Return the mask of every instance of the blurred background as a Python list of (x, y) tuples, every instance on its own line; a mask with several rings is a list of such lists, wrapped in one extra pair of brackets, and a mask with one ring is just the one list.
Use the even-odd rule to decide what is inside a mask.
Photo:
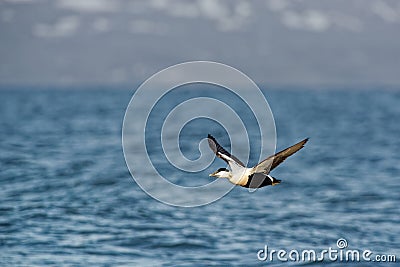
[(249, 1), (233, 1), (209, 0), (199, 1), (155, 0), (145, 1), (123, 0), (1, 0), (0, 5), (0, 30), (1, 34), (0, 51), (0, 83), (8, 85), (22, 84), (37, 85), (98, 85), (139, 83), (154, 73), (168, 66), (191, 60), (208, 60), (221, 62), (242, 70), (258, 83), (285, 85), (330, 85), (397, 86), (400, 82), (398, 73), (400, 61), (400, 38), (398, 32), (400, 21), (400, 4), (395, 0), (288, 1), (284, 0)]
[[(350, 249), (371, 250), (375, 254), (400, 256), (399, 202), (400, 98), (400, 2), (387, 0), (288, 1), (284, 0), (249, 1), (221, 0), (177, 1), (81, 0), (0, 0), (0, 266), (250, 266), (267, 264), (257, 260), (257, 252), (266, 245), (273, 249), (335, 249), (338, 238), (346, 238)], [(146, 195), (132, 179), (125, 163), (121, 143), (121, 131), (125, 110), (137, 86), (156, 72), (175, 64), (194, 60), (210, 60), (230, 65), (244, 72), (261, 87), (275, 117), (278, 151), (306, 137), (311, 137), (306, 147), (271, 173), (283, 182), (277, 186), (264, 188), (253, 193), (238, 186), (216, 203), (192, 209), (169, 207)], [(210, 168), (198, 173), (190, 173), (175, 169), (161, 156), (160, 126), (171, 108), (188, 99), (203, 96), (216, 98), (227, 103), (248, 123), (251, 149), (250, 164), (256, 164), (261, 133), (251, 130), (257, 127), (242, 101), (224, 89), (202, 84), (179, 88), (157, 104), (152, 124), (148, 125), (149, 155), (163, 174), (179, 185), (202, 185), (210, 182), (209, 174), (225, 164), (217, 158)], [(210, 132), (229, 150), (230, 140), (222, 126), (206, 120), (193, 120), (185, 126), (180, 135), (181, 152), (191, 160), (199, 157), (198, 143)], [(225, 114), (215, 111), (223, 123)], [(335, 262), (330, 266), (342, 266), (343, 262)], [(388, 264), (374, 262), (374, 267)], [(266, 263), (279, 266), (279, 261)], [(200, 112), (205, 107), (195, 106)], [(183, 199), (193, 196), (177, 196)]]

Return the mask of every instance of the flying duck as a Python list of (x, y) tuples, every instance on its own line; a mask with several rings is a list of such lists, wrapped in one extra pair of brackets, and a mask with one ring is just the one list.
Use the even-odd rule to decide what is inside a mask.
[(208, 142), (211, 149), (216, 155), (218, 157), (227, 162), (231, 170), (231, 171), (225, 168), (221, 168), (209, 175), (218, 178), (228, 178), (231, 183), (248, 188), (260, 188), (266, 186), (279, 184), (281, 181), (268, 174), (288, 157), (292, 155), (302, 148), (308, 140), (307, 138), (290, 147), (283, 150), (267, 158), (251, 168), (247, 168), (241, 161), (227, 151), (218, 143), (214, 137), (208, 134)]

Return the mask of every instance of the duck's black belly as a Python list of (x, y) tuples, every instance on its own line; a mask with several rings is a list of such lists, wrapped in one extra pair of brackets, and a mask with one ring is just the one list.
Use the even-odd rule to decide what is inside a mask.
[(247, 184), (243, 186), (247, 188), (260, 188), (265, 186), (272, 185), (272, 183), (271, 179), (264, 174), (260, 173), (256, 173), (251, 175), (250, 174)]

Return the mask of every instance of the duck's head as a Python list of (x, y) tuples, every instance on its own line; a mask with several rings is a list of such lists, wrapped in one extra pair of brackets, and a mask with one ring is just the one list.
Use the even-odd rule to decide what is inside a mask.
[(208, 176), (210, 176), (220, 178), (229, 178), (231, 177), (231, 173), (228, 169), (224, 168), (219, 168), (218, 170)]

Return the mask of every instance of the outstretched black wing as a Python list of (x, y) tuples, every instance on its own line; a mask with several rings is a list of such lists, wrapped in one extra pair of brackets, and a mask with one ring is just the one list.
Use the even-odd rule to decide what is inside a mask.
[(231, 167), (232, 169), (232, 164), (241, 165), (239, 166), (245, 167), (243, 163), (238, 159), (234, 156), (232, 155), (228, 152), (218, 143), (214, 137), (209, 134), (208, 135), (208, 142), (211, 149), (216, 155), (218, 157), (222, 159), (228, 163)]
[(287, 158), (295, 153), (304, 147), (305, 143), (310, 139), (306, 138), (298, 143), (275, 154), (275, 155), (271, 156), (257, 164), (257, 165), (253, 167), (253, 173), (263, 173), (267, 174), (275, 168), (280, 164)]

